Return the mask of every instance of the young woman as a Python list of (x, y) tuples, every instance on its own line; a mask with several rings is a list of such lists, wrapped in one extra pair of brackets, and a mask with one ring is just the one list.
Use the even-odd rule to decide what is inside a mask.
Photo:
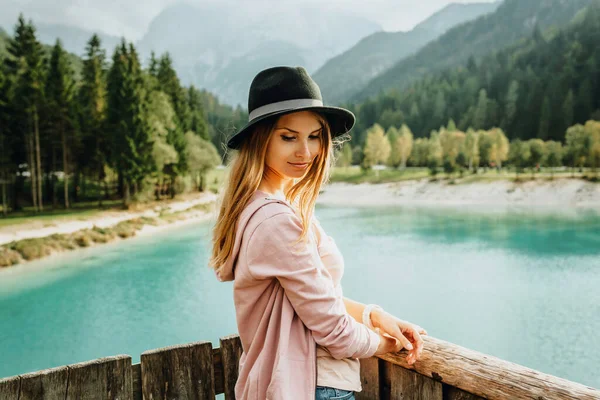
[(243, 349), (235, 391), (236, 399), (354, 399), (354, 393), (361, 390), (359, 359), (409, 349), (407, 360), (411, 364), (418, 360), (423, 347), (422, 335), (427, 333), (418, 326), (396, 318), (375, 305), (365, 305), (343, 297), (341, 282), (344, 260), (333, 239), (325, 233), (314, 215), (314, 205), (322, 185), (328, 179), (335, 138), (349, 131), (355, 121), (354, 115), (346, 109), (323, 106), (320, 90), (303, 67), (275, 67), (261, 71), (252, 82), (249, 95), (249, 123), (228, 141), (228, 148), (239, 150), (233, 159), (213, 235), (213, 249), (210, 263), (220, 281), (234, 281), (233, 287), (238, 329)]

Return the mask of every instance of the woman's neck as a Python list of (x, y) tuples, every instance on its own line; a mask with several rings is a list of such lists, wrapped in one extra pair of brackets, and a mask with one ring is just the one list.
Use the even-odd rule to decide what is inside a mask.
[(272, 179), (265, 175), (259, 185), (258, 190), (277, 197), (286, 198), (286, 194), (291, 187), (292, 187), (294, 183), (292, 179)]

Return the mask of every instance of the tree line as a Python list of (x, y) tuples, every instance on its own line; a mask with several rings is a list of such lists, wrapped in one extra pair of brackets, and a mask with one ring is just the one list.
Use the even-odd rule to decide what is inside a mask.
[[(206, 171), (222, 163), (217, 147), (222, 140), (217, 131), (233, 121), (239, 125), (247, 118), (244, 112), (237, 110), (228, 112), (216, 99), (193, 87), (183, 87), (173, 67), (173, 62), (168, 52), (158, 57), (153, 52), (147, 68), (143, 68), (135, 46), (124, 39), (113, 51), (110, 62), (98, 36), (94, 34), (87, 43), (80, 71), (76, 71), (59, 39), (48, 54), (37, 38), (34, 25), (21, 15), (8, 42), (5, 55), (0, 61), (0, 176), (3, 212), (21, 209), (28, 202), (39, 212), (49, 203), (55, 208), (62, 203), (66, 209), (79, 198), (96, 198), (101, 204), (103, 199), (119, 198), (127, 206), (133, 200), (153, 196), (160, 198), (193, 189), (204, 190)], [(214, 114), (207, 117), (204, 105), (206, 101)]]
[(542, 167), (554, 168), (564, 166), (575, 168), (589, 167), (596, 171), (600, 166), (600, 122), (591, 119), (584, 124), (575, 124), (567, 129), (565, 145), (557, 141), (536, 138), (527, 140), (517, 139), (510, 141), (502, 129), (497, 127), (487, 130), (477, 130), (470, 128), (465, 132), (458, 129), (454, 121), (450, 120), (447, 125), (431, 132), (429, 137), (415, 139), (412, 130), (405, 124), (400, 127), (390, 126), (386, 132), (380, 124), (376, 123), (365, 132), (365, 142), (363, 146), (352, 147), (351, 142), (346, 142), (337, 155), (337, 165), (344, 167), (352, 164), (360, 165), (363, 170), (368, 170), (377, 165), (387, 165), (393, 168), (403, 168), (407, 166), (426, 167), (435, 175), (441, 167), (448, 175), (455, 172), (476, 171), (480, 168), (495, 168), (500, 169), (507, 164), (515, 168), (518, 175), (528, 168), (534, 173)]

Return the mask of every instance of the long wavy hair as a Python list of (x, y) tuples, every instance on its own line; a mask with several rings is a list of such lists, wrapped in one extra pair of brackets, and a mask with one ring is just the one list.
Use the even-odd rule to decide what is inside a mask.
[[(280, 116), (276, 118), (268, 118), (257, 124), (253, 131), (242, 144), (238, 152), (233, 156), (229, 165), (229, 174), (226, 180), (220, 203), (218, 216), (213, 231), (213, 246), (209, 266), (218, 270), (226, 261), (232, 252), (235, 240), (236, 227), (243, 210), (259, 186), (263, 178), (267, 149), (274, 128)], [(299, 240), (305, 240), (309, 231), (315, 203), (322, 185), (328, 181), (331, 168), (334, 161), (334, 144), (331, 137), (330, 127), (326, 119), (317, 112), (313, 112), (323, 129), (321, 137), (321, 148), (310, 168), (303, 177), (295, 180), (285, 192), (286, 200), (292, 204), (301, 218), (303, 228)]]

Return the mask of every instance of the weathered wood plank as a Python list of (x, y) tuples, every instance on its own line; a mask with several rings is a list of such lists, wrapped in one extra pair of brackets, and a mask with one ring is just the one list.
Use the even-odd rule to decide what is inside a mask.
[(68, 377), (69, 371), (66, 365), (61, 367), (53, 368), (21, 375), (21, 382), (19, 400), (42, 399), (64, 399), (67, 391)]
[(133, 400), (143, 400), (142, 394), (141, 371), (141, 363), (131, 365), (132, 377), (132, 396)]
[(0, 399), (7, 400), (18, 400), (19, 396), (20, 380), (21, 380), (20, 376), (13, 376), (6, 378), (0, 379)]
[[(167, 400), (176, 399), (187, 400), (214, 399), (214, 382), (212, 370), (212, 346), (210, 342), (196, 342), (188, 344), (167, 347), (144, 352), (141, 356), (142, 394), (144, 399), (163, 399)], [(195, 359), (199, 356), (203, 359)]]
[(223, 379), (225, 400), (235, 400), (235, 385), (238, 377), (239, 367), (239, 362), (242, 352), (242, 347), (239, 335), (230, 335), (220, 339), (221, 358), (223, 367)]
[(213, 361), (212, 342), (204, 342), (191, 347), (191, 358), (194, 366), (191, 371), (193, 390), (200, 395), (199, 398), (204, 399), (215, 399), (214, 373), (213, 368)]
[(501, 399), (569, 400), (600, 400), (600, 390), (561, 378), (553, 376), (513, 363), (428, 336), (423, 336), (425, 342), (423, 352), (419, 360), (414, 365), (409, 365), (406, 361), (407, 350), (396, 353), (390, 353), (379, 357), (391, 363), (413, 371), (476, 395), (490, 400)]
[(486, 400), (483, 398), (464, 391), (455, 387), (443, 384), (443, 388), (444, 394), (443, 399), (446, 400)]
[(215, 381), (215, 393), (220, 394), (224, 393), (224, 380), (222, 363), (221, 354), (221, 348), (213, 348), (213, 373)]
[(387, 369), (385, 378), (389, 385), (390, 399), (409, 400), (443, 400), (443, 395), (442, 384), (432, 379), (396, 365), (391, 364)]
[(132, 399), (132, 382), (131, 357), (127, 355), (117, 355), (69, 365), (68, 388), (65, 400), (100, 399), (111, 399), (128, 400)]
[(364, 359), (360, 359), (360, 372), (362, 391), (357, 393), (355, 397), (358, 400), (380, 400), (379, 369), (379, 359), (375, 357)]

